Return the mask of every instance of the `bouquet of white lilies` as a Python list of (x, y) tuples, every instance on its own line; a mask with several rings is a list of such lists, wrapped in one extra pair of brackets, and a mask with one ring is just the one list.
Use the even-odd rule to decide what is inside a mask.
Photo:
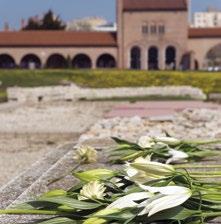
[[(17, 206), (8, 210), (1, 210), (0, 214), (28, 214), (49, 215), (49, 217), (37, 222), (43, 224), (106, 224), (110, 223), (121, 224), (134, 224), (138, 223), (143, 224), (154, 223), (201, 224), (217, 217), (221, 216), (221, 190), (220, 183), (202, 181), (206, 174), (195, 171), (190, 171), (188, 165), (175, 166), (151, 161), (149, 157), (146, 158), (140, 157), (134, 161), (126, 164), (118, 170), (102, 169), (98, 169), (79, 172), (74, 172), (73, 175), (79, 179), (79, 183), (68, 191), (60, 190), (56, 190), (49, 192), (34, 200)], [(215, 172), (207, 171), (208, 178), (216, 177), (221, 177), (221, 172)], [(221, 168), (221, 166), (217, 165), (215, 166), (208, 166), (205, 168)], [(195, 169), (202, 168), (199, 164)]]
[(109, 158), (110, 162), (115, 163), (121, 163), (125, 161), (132, 161), (137, 158), (142, 157), (151, 156), (152, 160), (157, 161), (168, 164), (183, 163), (190, 161), (199, 161), (206, 158), (221, 155), (221, 152), (212, 148), (207, 146), (217, 143), (221, 143), (221, 140), (200, 141), (180, 140), (175, 138), (169, 137), (156, 137), (142, 136), (137, 143), (134, 143), (116, 138), (111, 138), (117, 143), (117, 147), (111, 151)]

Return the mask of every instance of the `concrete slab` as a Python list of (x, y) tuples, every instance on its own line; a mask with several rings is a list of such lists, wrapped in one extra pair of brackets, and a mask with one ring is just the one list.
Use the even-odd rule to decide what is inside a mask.
[(164, 116), (166, 117), (175, 115), (175, 113), (180, 112), (186, 109), (200, 109), (202, 108), (216, 110), (221, 110), (221, 106), (217, 104), (213, 103), (209, 103), (200, 101), (151, 101), (147, 102), (141, 102), (128, 104), (124, 104), (114, 107), (110, 112), (105, 115), (105, 118), (122, 117), (132, 117), (134, 116), (147, 117), (151, 118), (160, 116), (160, 117)]

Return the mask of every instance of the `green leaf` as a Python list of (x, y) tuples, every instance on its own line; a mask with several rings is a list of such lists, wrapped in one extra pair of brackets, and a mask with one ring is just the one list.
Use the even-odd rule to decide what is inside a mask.
[(144, 152), (137, 152), (135, 153), (122, 158), (121, 160), (124, 161), (129, 161), (134, 160), (142, 156), (143, 156)]
[(112, 137), (112, 138), (117, 144), (122, 145), (129, 145), (127, 146), (137, 145), (135, 144), (125, 140), (120, 139), (116, 137)]
[(194, 210), (190, 210), (185, 208), (181, 206), (180, 206), (160, 212), (156, 214), (149, 218), (148, 217), (148, 221), (155, 221), (172, 220), (184, 220), (192, 216), (199, 214), (199, 212)]
[(56, 218), (52, 219), (38, 223), (39, 224), (76, 224), (78, 223), (74, 220), (66, 218)]
[(59, 204), (63, 206), (67, 206), (74, 209), (89, 210), (97, 208), (101, 206), (100, 204), (96, 203), (86, 202), (77, 200), (72, 198), (66, 197), (59, 196), (61, 197), (47, 198), (40, 198), (39, 202), (49, 202)]
[(94, 169), (96, 170), (91, 170), (83, 172), (74, 173), (73, 175), (77, 178), (83, 181), (88, 182), (99, 180), (106, 180), (111, 178), (117, 175), (118, 172), (112, 171), (113, 170), (103, 169)]
[(119, 150), (115, 150), (110, 153), (110, 155), (111, 157), (116, 156), (121, 156), (119, 157), (124, 156), (136, 153), (139, 151), (135, 150), (129, 148), (125, 151)]

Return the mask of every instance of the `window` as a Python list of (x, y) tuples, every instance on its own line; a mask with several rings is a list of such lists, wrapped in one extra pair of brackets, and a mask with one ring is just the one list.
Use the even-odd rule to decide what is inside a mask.
[(160, 34), (164, 34), (165, 32), (165, 26), (163, 25), (159, 25), (158, 29), (159, 33)]
[(148, 34), (149, 30), (148, 24), (147, 23), (143, 23), (142, 28), (142, 33), (144, 34)]
[(150, 28), (151, 35), (152, 34), (156, 34), (157, 32), (157, 28), (155, 24), (152, 24)]

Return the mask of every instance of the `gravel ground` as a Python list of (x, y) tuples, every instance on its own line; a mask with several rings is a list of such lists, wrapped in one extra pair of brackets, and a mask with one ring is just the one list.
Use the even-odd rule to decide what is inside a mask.
[(109, 102), (105, 103), (95, 102), (67, 102), (65, 103), (56, 103), (32, 105), (29, 104), (25, 105), (16, 105), (15, 107), (12, 105), (0, 105), (0, 186), (4, 185), (11, 179), (26, 169), (32, 164), (38, 160), (45, 154), (57, 147), (71, 141), (76, 141), (81, 133), (87, 130), (90, 126), (103, 117), (104, 112), (110, 109), (114, 103)]

